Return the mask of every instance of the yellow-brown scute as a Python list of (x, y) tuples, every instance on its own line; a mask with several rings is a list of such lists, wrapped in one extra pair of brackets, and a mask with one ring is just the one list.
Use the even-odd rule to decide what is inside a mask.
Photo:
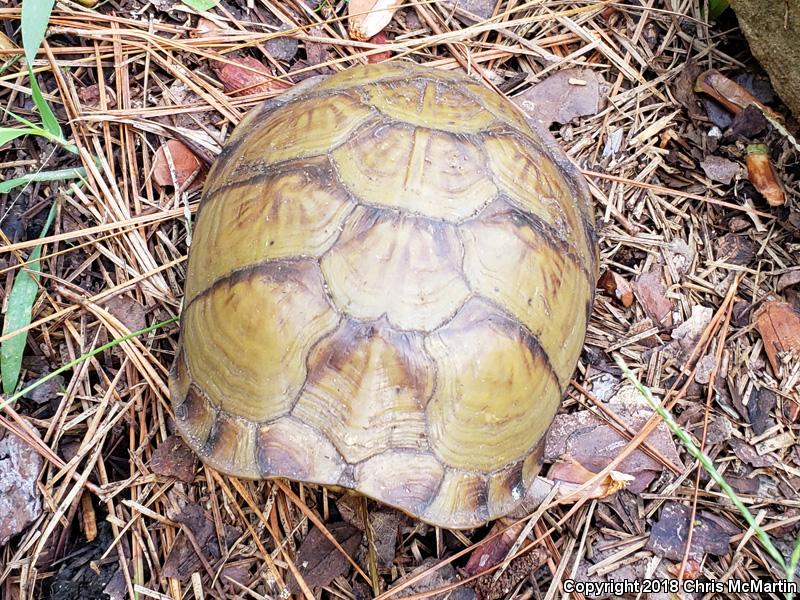
[(507, 513), (518, 504), (537, 473), (542, 440), (580, 355), (597, 265), (592, 216), (585, 185), (563, 157), (541, 140), (509, 102), (467, 77), (401, 63), (357, 67), (315, 83), (307, 83), (251, 112), (233, 133), (207, 183), (189, 257), (180, 349), (169, 382), (179, 431), (208, 464), (227, 473), (248, 478), (279, 477), (351, 488), (434, 524), (455, 528), (472, 527)]

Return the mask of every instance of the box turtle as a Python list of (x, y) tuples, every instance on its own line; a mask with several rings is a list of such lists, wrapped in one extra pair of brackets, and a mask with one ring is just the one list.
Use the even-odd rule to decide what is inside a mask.
[(207, 464), (224, 473), (245, 478), (279, 477), (354, 490), (432, 524), (450, 528), (470, 528), (506, 514), (520, 503), (539, 470), (543, 440), (581, 352), (593, 298), (598, 260), (594, 223), (585, 182), (547, 132), (536, 132), (509, 101), (466, 76), (402, 62), (355, 67), (321, 80), (310, 80), (252, 110), (236, 128), (207, 177), (189, 256), (179, 350), (169, 380), (178, 431)]

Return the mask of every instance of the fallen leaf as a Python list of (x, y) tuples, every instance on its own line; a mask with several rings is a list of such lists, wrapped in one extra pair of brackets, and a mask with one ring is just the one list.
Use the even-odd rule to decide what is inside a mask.
[(762, 103), (741, 85), (723, 75), (715, 69), (711, 69), (704, 72), (698, 76), (695, 86), (695, 91), (702, 92), (712, 97), (733, 113), (737, 113), (750, 105), (754, 105), (776, 120), (781, 121), (781, 117)]
[(673, 356), (683, 359), (688, 357), (693, 350), (697, 342), (713, 316), (713, 309), (709, 307), (705, 307), (701, 305), (693, 305), (691, 309), (691, 315), (686, 320), (675, 327), (671, 332), (672, 341), (667, 346), (665, 350)]
[[(161, 187), (174, 186), (183, 189), (189, 181), (189, 190), (200, 187), (205, 176), (205, 171), (201, 162), (187, 146), (178, 140), (169, 140), (156, 151), (153, 161), (153, 179)], [(174, 171), (174, 177), (167, 155), (168, 150)]]
[[(200, 549), (204, 551), (206, 560), (212, 562), (221, 558), (221, 553), (214, 524), (208, 514), (198, 504), (186, 504), (177, 515), (171, 516), (172, 520), (185, 526), (195, 538)], [(172, 577), (184, 582), (189, 580), (193, 572), (202, 569), (202, 562), (194, 550), (194, 546), (182, 530), (178, 534), (168, 553), (161, 573), (162, 577)], [(224, 523), (224, 544), (229, 547), (241, 536), (242, 530)]]
[(672, 87), (672, 92), (676, 100), (687, 109), (689, 116), (693, 121), (703, 117), (698, 105), (699, 98), (694, 89), (695, 82), (702, 69), (694, 60), (688, 59), (683, 65)]
[[(98, 84), (93, 84), (91, 85), (80, 88), (77, 93), (79, 98), (84, 105), (93, 108), (101, 108), (100, 97), (100, 88)], [(109, 86), (105, 86), (104, 90), (105, 94), (106, 109), (113, 109), (116, 105), (116, 94)]]
[[(273, 38), (265, 42), (265, 47), (268, 53), (276, 60), (287, 62), (291, 60), (297, 53), (299, 46), (299, 41), (296, 39), (287, 35)], [(283, 25), (280, 30), (284, 31), (292, 28), (288, 25)]]
[(737, 457), (745, 463), (755, 468), (762, 468), (775, 467), (776, 463), (775, 459), (768, 455), (759, 455), (753, 446), (747, 442), (738, 438), (732, 437), (728, 442)]
[(750, 263), (753, 259), (758, 248), (751, 239), (745, 236), (729, 233), (717, 238), (714, 242), (714, 251), (716, 260), (735, 265), (744, 266)]
[(768, 145), (760, 144), (752, 144), (747, 146), (746, 162), (748, 178), (753, 185), (764, 197), (770, 206), (782, 206), (785, 201), (785, 193), (781, 182), (770, 160)]
[(598, 285), (618, 301), (625, 307), (630, 307), (633, 303), (634, 298), (632, 288), (629, 282), (622, 276), (610, 270), (606, 270), (599, 280)]
[(760, 435), (777, 424), (771, 415), (777, 404), (777, 397), (774, 391), (764, 388), (760, 389), (754, 389), (750, 396), (747, 406), (747, 417), (756, 435)]
[[(525, 526), (525, 522), (520, 522), (510, 527), (509, 526), (513, 521), (512, 519), (502, 518), (495, 521), (487, 535), (488, 540), (479, 543), (471, 553), (467, 563), (462, 570), (463, 576), (470, 577), (503, 561), (514, 544)], [(500, 530), (506, 530), (495, 536)]]
[[(489, 19), (493, 14), (496, 3), (497, 4), (496, 0), (444, 0), (440, 3), (449, 11), (457, 10), (466, 12), (476, 16), (483, 20)], [(469, 19), (470, 24), (475, 20)]]
[(388, 569), (392, 566), (396, 553), (397, 540), (400, 529), (400, 523), (403, 517), (398, 511), (392, 510), (377, 510), (369, 513), (369, 520), (373, 535), (373, 539), (377, 558), (377, 563), (379, 568)]
[(124, 295), (118, 295), (113, 297), (104, 303), (105, 309), (123, 324), (131, 332), (140, 330), (146, 327), (146, 313), (143, 305), (129, 297)]
[[(680, 561), (684, 557), (690, 518), (690, 508), (682, 504), (671, 502), (665, 504), (657, 521), (652, 526), (646, 548), (657, 556), (674, 561)], [(700, 561), (706, 553), (720, 556), (724, 556), (730, 552), (730, 534), (717, 522), (700, 513), (695, 515), (691, 545), (688, 557)]]
[(197, 456), (183, 441), (178, 435), (171, 435), (156, 447), (150, 461), (150, 468), (153, 473), (164, 476), (176, 478), (187, 483), (193, 483), (197, 465)]
[(759, 108), (754, 105), (750, 105), (735, 115), (727, 133), (729, 135), (746, 138), (752, 138), (763, 132), (768, 127), (768, 122)]
[[(387, 60), (391, 57), (391, 51), (386, 51), (370, 55), (366, 58), (368, 63), (378, 63)], [(379, 45), (386, 44), (387, 40), (386, 36), (384, 32), (380, 32), (368, 39), (369, 43)]]
[(612, 471), (594, 484), (581, 490), (581, 486), (594, 478), (598, 474), (587, 469), (569, 456), (562, 457), (551, 466), (546, 476), (558, 484), (558, 490), (557, 497), (561, 499), (568, 498), (570, 502), (575, 502), (593, 499), (602, 499), (612, 495), (628, 486), (636, 478), (631, 475), (617, 471)]
[(776, 376), (780, 376), (782, 363), (785, 355), (792, 354), (796, 361), (800, 356), (800, 315), (789, 303), (777, 301), (768, 301), (755, 313), (754, 318), (757, 329), (762, 338), (768, 359)]
[[(64, 391), (65, 378), (60, 375), (57, 375), (38, 385), (24, 394), (24, 397), (40, 405), (52, 400)], [(27, 385), (36, 385), (40, 378)]]
[(348, 5), (348, 32), (354, 40), (365, 41), (382, 31), (389, 23), (398, 7), (403, 4), (403, 0), (349, 0)]
[(702, 574), (702, 569), (701, 565), (696, 559), (688, 559), (685, 566), (681, 574), (681, 563), (676, 563), (668, 566), (667, 570), (676, 578), (680, 576), (685, 580), (697, 580)]
[(273, 76), (265, 65), (255, 58), (248, 56), (244, 57), (230, 57), (227, 62), (216, 61), (211, 65), (223, 86), (224, 91), (235, 96), (241, 96), (287, 89), (291, 85)]
[[(572, 413), (557, 414), (547, 434), (544, 455), (545, 460), (555, 461), (564, 456), (569, 456), (585, 468), (596, 473), (602, 470), (617, 456), (628, 441), (600, 417), (589, 411), (579, 411)], [(624, 386), (606, 405), (634, 432), (638, 431), (652, 415), (652, 410), (644, 397), (632, 386)], [(632, 493), (641, 493), (664, 468), (660, 462), (652, 458), (639, 447), (617, 466), (618, 471), (635, 476), (628, 488)], [(670, 431), (664, 423), (660, 423), (646, 439), (647, 444), (676, 466), (681, 468), (682, 464)]]
[(540, 121), (547, 128), (554, 122), (565, 124), (578, 117), (597, 114), (601, 107), (601, 95), (600, 90), (603, 79), (592, 70), (576, 68), (560, 71), (548, 77), (513, 99), (530, 118)]
[(787, 272), (781, 275), (778, 280), (776, 286), (776, 290), (780, 292), (799, 283), (800, 283), (800, 268), (792, 271)]
[[(426, 571), (430, 571), (430, 573), (392, 596), (393, 597), (402, 597), (420, 594), (455, 582), (457, 578), (455, 570), (451, 564), (445, 564), (438, 566), (441, 560), (430, 557), (425, 559), (409, 573), (395, 582), (389, 590), (400, 585)], [(471, 600), (475, 598), (475, 594), (472, 589), (461, 586), (447, 593), (428, 596), (432, 600)]]
[[(351, 564), (318, 528), (311, 528), (302, 543), (298, 551), (296, 561), (297, 567), (300, 574), (309, 588), (315, 588), (327, 585), (337, 577), (345, 574), (351, 569)], [(327, 529), (350, 557), (354, 556), (361, 542), (363, 532), (344, 522), (326, 524)], [(294, 576), (290, 575), (287, 579), (287, 586), (292, 594), (300, 592), (300, 587)]]
[(659, 327), (671, 327), (673, 323), (672, 308), (672, 301), (666, 296), (666, 288), (663, 281), (660, 267), (654, 267), (653, 269), (639, 276), (633, 285), (634, 293), (648, 317)]
[(13, 537), (23, 531), (42, 514), (41, 495), (36, 483), (43, 464), (43, 458), (31, 446), (9, 431), (0, 430), (0, 502), (0, 549)]
[[(305, 41), (305, 46), (307, 66), (314, 66), (328, 61), (330, 56), (329, 49), (331, 45), (310, 41)], [(320, 27), (314, 27), (309, 30), (309, 35), (313, 37), (325, 37), (325, 33)], [(314, 72), (309, 75), (313, 76)], [(320, 72), (324, 72), (322, 69)]]
[(719, 182), (726, 185), (730, 184), (733, 179), (741, 170), (740, 164), (715, 155), (710, 155), (700, 162), (700, 165), (707, 177), (713, 181)]

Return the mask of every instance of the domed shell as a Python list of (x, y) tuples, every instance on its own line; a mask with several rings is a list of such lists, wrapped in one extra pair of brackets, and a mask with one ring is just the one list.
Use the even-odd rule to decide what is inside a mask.
[(533, 130), (511, 103), (468, 77), (402, 62), (352, 68), (321, 81), (308, 81), (251, 111), (235, 130), (208, 177), (193, 234), (186, 281), (180, 347), (169, 381), (179, 432), (207, 464), (227, 474), (248, 478), (280, 477), (353, 489), (430, 523), (450, 528), (471, 528), (514, 510), (537, 474), (543, 439), (579, 357), (591, 308), (598, 261), (593, 218), (585, 183), (552, 139)]

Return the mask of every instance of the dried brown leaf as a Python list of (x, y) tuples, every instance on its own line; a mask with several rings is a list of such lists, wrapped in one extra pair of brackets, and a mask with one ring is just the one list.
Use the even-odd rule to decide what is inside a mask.
[(224, 92), (237, 96), (241, 96), (287, 89), (291, 85), (274, 77), (266, 66), (258, 60), (252, 57), (233, 57), (228, 59), (231, 62), (215, 62), (212, 66), (220, 81), (223, 85)]
[[(520, 522), (509, 528), (510, 520), (506, 519), (498, 519), (493, 525), (486, 537), (491, 538), (477, 545), (470, 555), (467, 563), (463, 569), (463, 575), (469, 577), (503, 561), (525, 526), (525, 522)], [(506, 530), (495, 537), (491, 537), (502, 529)]]
[(747, 147), (746, 161), (748, 178), (753, 185), (764, 197), (770, 206), (782, 206), (785, 201), (785, 193), (781, 182), (770, 160), (768, 146), (761, 144), (752, 144)]
[(565, 69), (547, 78), (513, 99), (530, 117), (539, 121), (548, 127), (554, 122), (565, 124), (580, 116), (596, 115), (601, 107), (601, 95), (600, 90), (603, 80), (592, 69)]
[(633, 303), (634, 298), (633, 294), (633, 290), (629, 282), (622, 276), (610, 270), (606, 270), (599, 280), (598, 285), (618, 301), (625, 307), (630, 307)]
[[(309, 588), (315, 588), (327, 585), (337, 577), (345, 574), (352, 568), (350, 563), (319, 529), (313, 528), (308, 533), (298, 551), (296, 562), (300, 574)], [(328, 530), (349, 556), (353, 557), (361, 542), (363, 532), (344, 522), (326, 524)], [(292, 574), (287, 580), (287, 584), (291, 593), (298, 593), (300, 588), (298, 583)]]
[(792, 353), (796, 360), (800, 355), (800, 315), (789, 303), (777, 301), (768, 301), (754, 315), (756, 327), (762, 338), (767, 356), (775, 374), (780, 374), (784, 354)]
[[(83, 87), (78, 90), (78, 96), (81, 102), (86, 106), (93, 108), (101, 108), (100, 95), (100, 86), (97, 84), (93, 84), (88, 86)], [(116, 94), (110, 87), (106, 86), (104, 87), (105, 94), (106, 108), (111, 109), (116, 106)]]
[[(153, 161), (153, 179), (159, 186), (163, 187), (175, 185), (183, 189), (191, 180), (190, 189), (197, 187), (203, 182), (205, 170), (199, 158), (184, 144), (178, 140), (169, 140), (166, 144), (162, 145), (155, 154)], [(174, 176), (166, 155), (168, 149), (174, 171)]]
[(159, 475), (176, 478), (187, 483), (193, 482), (197, 465), (197, 456), (183, 441), (179, 436), (171, 435), (158, 446), (151, 457), (150, 470)]
[(710, 155), (699, 163), (707, 177), (713, 181), (719, 182), (726, 185), (731, 183), (734, 177), (741, 171), (741, 166), (737, 163), (715, 155)]
[(650, 317), (656, 326), (663, 327), (671, 327), (673, 323), (672, 308), (672, 301), (666, 296), (666, 289), (662, 277), (662, 270), (659, 266), (641, 275), (633, 285), (634, 293), (648, 317)]
[[(658, 556), (679, 562), (684, 556), (690, 520), (690, 507), (673, 502), (665, 504), (658, 521), (653, 524), (646, 548)], [(722, 525), (703, 513), (695, 515), (689, 558), (700, 561), (705, 553), (723, 556), (730, 552), (730, 535)]]
[(348, 4), (348, 30), (351, 38), (361, 41), (366, 41), (380, 32), (388, 25), (397, 9), (404, 2), (401, 0), (350, 0)]
[(696, 91), (705, 93), (719, 102), (734, 114), (744, 110), (747, 106), (754, 105), (776, 120), (782, 120), (781, 116), (770, 109), (762, 103), (746, 89), (734, 81), (726, 77), (714, 68), (704, 72), (698, 76), (695, 86)]
[(613, 471), (594, 484), (581, 490), (580, 488), (598, 474), (587, 469), (569, 456), (563, 456), (560, 460), (554, 463), (548, 471), (548, 478), (558, 483), (558, 490), (557, 497), (562, 499), (567, 498), (572, 502), (576, 502), (580, 500), (599, 499), (606, 498), (627, 487), (636, 478), (631, 475), (617, 471)]

